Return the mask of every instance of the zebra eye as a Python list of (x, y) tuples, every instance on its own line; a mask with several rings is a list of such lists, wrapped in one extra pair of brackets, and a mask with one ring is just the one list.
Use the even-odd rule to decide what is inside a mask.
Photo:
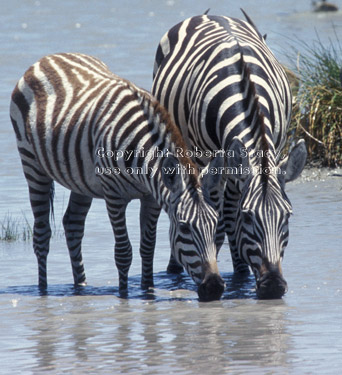
[(191, 232), (189, 224), (185, 222), (180, 222), (179, 227), (181, 231), (183, 234), (187, 235), (191, 234)]

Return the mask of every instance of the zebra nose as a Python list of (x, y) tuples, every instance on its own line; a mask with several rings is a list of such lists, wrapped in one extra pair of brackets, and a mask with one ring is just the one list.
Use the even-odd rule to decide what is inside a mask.
[(279, 271), (272, 271), (270, 272), (266, 272), (257, 282), (257, 288), (256, 292), (259, 299), (277, 299), (282, 297), (287, 291), (287, 283)]
[(215, 273), (212, 273), (207, 276), (204, 279), (200, 285), (199, 284), (198, 290), (199, 300), (205, 302), (216, 300), (220, 299), (225, 289), (225, 284), (223, 280), (220, 275)]

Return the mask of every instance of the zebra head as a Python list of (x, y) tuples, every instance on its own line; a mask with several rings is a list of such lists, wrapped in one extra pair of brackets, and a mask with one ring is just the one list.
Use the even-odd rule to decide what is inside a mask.
[[(194, 281), (198, 286), (198, 290), (199, 300), (206, 301), (216, 300), (220, 298), (225, 288), (225, 284), (219, 273), (217, 263), (217, 252), (215, 240), (218, 221), (218, 214), (213, 203), (210, 198), (210, 190), (218, 184), (221, 176), (207, 173), (201, 180), (199, 176), (191, 176), (197, 180), (191, 183), (189, 174), (178, 172), (179, 162), (174, 156), (170, 155), (164, 158), (162, 169), (162, 177), (165, 184), (170, 192), (170, 196), (168, 212), (170, 219), (170, 241), (172, 254), (178, 263), (183, 266)], [(223, 162), (223, 157), (212, 160), (211, 165), (216, 165)]]
[[(255, 170), (251, 164), (248, 156), (244, 157), (238, 156), (227, 162), (232, 167), (242, 167), (243, 174), (237, 175), (234, 183), (238, 185), (241, 196), (237, 210), (235, 236), (240, 258), (250, 266), (256, 278), (256, 288), (258, 297), (263, 299), (280, 298), (287, 292), (287, 284), (283, 276), (281, 264), (288, 241), (289, 235), (289, 218), (292, 212), (292, 206), (285, 192), (285, 183), (297, 179), (304, 167), (307, 153), (304, 141), (302, 139), (292, 150), (289, 155), (272, 169), (268, 166), (269, 170)], [(231, 147), (235, 155), (244, 147), (239, 140), (234, 140)]]

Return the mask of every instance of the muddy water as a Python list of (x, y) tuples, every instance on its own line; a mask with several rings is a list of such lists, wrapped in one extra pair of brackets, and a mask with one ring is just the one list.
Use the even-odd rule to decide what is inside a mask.
[[(294, 209), (290, 230), (290, 240), (282, 267), (290, 289), (282, 300), (258, 301), (255, 294), (253, 277), (238, 281), (233, 277), (228, 245), (224, 245), (219, 257), (219, 266), (228, 287), (221, 301), (206, 303), (198, 302), (194, 284), (186, 274), (171, 277), (165, 273), (169, 252), (167, 216), (163, 214), (159, 223), (157, 248), (155, 258), (155, 289), (141, 292), (137, 202), (132, 202), (128, 209), (129, 232), (135, 252), (129, 280), (129, 294), (126, 300), (118, 296), (118, 280), (113, 258), (113, 239), (103, 201), (95, 201), (88, 217), (83, 249), (88, 286), (78, 289), (73, 288), (71, 268), (60, 223), (68, 198), (68, 192), (58, 186), (55, 199), (56, 225), (48, 261), (49, 288), (43, 296), (37, 288), (37, 264), (30, 244), (25, 242), (0, 243), (0, 373), (23, 374), (81, 374), (92, 373), (162, 374), (339, 374), (342, 363), (342, 189), (342, 171), (306, 170), (302, 179), (287, 186)], [(100, 57), (117, 73), (146, 88), (150, 87), (154, 52), (161, 35), (176, 22), (210, 8), (212, 13), (240, 16), (240, 5), (250, 14), (262, 32), (268, 34), (269, 43), (280, 56), (286, 55), (286, 37), (300, 37), (308, 41), (315, 39), (315, 26), (324, 41), (334, 37), (333, 30), (342, 30), (341, 13), (327, 16), (310, 14), (310, 2), (287, 1), (257, 2), (250, 1), (225, 3), (212, 0), (191, 2), (150, 0), (130, 2), (130, 8), (121, 1), (104, 2), (62, 1), (0, 1), (1, 9), (0, 36), (0, 205), (0, 221), (9, 213), (15, 218), (25, 216), (32, 221), (26, 186), (22, 173), (8, 114), (9, 97), (15, 83), (28, 66), (42, 56), (52, 52), (75, 51), (87, 53)]]

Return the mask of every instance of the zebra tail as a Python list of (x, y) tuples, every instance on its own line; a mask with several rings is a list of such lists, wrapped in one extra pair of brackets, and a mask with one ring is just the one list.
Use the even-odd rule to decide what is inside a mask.
[(53, 202), (54, 202), (55, 193), (55, 189), (54, 180), (51, 184), (49, 195), (50, 211), (50, 215), (51, 221), (52, 221), (54, 225), (55, 223), (54, 206)]

